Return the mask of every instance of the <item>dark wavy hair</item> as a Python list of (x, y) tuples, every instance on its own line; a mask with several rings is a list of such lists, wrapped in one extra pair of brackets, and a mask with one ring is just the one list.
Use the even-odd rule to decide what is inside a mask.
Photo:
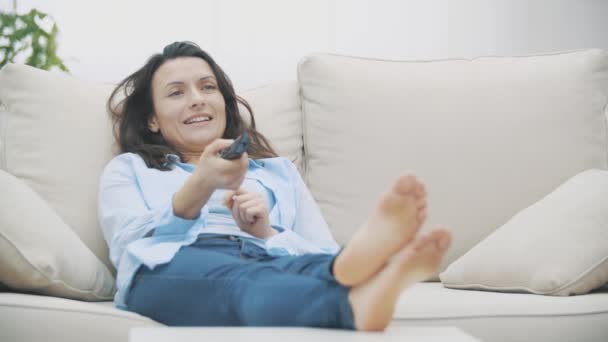
[[(166, 46), (161, 53), (155, 54), (149, 58), (145, 65), (119, 83), (108, 99), (107, 106), (111, 116), (113, 128), (113, 133), (121, 153), (132, 152), (142, 157), (148, 167), (164, 171), (171, 170), (169, 160), (165, 157), (169, 154), (177, 154), (183, 163), (185, 159), (181, 153), (164, 139), (160, 132), (155, 133), (148, 130), (148, 123), (154, 111), (152, 95), (152, 80), (155, 73), (161, 65), (170, 60), (182, 57), (197, 57), (206, 61), (210, 66), (216, 78), (219, 89), (224, 98), (226, 111), (226, 127), (222, 139), (234, 139), (246, 131), (252, 140), (246, 153), (253, 159), (265, 158), (278, 156), (267, 139), (256, 128), (253, 112), (247, 101), (237, 95), (229, 78), (215, 61), (194, 42), (175, 42)], [(238, 103), (242, 104), (250, 114), (250, 125), (246, 124), (240, 113)], [(122, 100), (116, 102), (119, 96), (125, 96)]]

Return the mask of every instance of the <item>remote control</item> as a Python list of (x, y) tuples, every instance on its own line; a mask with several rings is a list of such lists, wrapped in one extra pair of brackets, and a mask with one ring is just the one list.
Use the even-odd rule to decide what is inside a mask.
[(221, 152), (220, 157), (229, 160), (233, 160), (239, 158), (243, 153), (247, 151), (248, 146), (250, 142), (250, 138), (245, 131), (241, 136), (236, 139), (229, 147), (225, 149)]

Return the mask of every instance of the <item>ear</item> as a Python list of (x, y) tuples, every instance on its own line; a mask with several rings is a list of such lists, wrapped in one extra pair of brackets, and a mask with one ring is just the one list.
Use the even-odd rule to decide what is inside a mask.
[(153, 113), (150, 119), (149, 118), (148, 126), (149, 130), (153, 132), (154, 133), (158, 133), (160, 129), (158, 122), (155, 115)]

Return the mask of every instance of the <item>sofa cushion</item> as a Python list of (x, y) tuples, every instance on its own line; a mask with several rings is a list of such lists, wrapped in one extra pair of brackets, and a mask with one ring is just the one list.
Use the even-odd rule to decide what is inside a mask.
[[(285, 156), (293, 162), (301, 173), (303, 172), (303, 154), (302, 123), (301, 104), (299, 94), (299, 88), (297, 82), (280, 82), (250, 89), (243, 93), (242, 97), (246, 99), (253, 109), (257, 129), (267, 137), (271, 144), (281, 156)], [(244, 118), (249, 122), (249, 116), (245, 110), (241, 108)]]
[[(66, 74), (44, 71), (23, 65), (9, 64), (0, 71), (0, 102), (3, 108), (0, 112), (0, 168), (15, 176), (40, 195), (58, 215), (98, 257), (111, 269), (107, 247), (98, 224), (97, 211), (97, 190), (100, 175), (104, 166), (117, 152), (113, 147), (113, 139), (110, 120), (106, 112), (106, 101), (114, 85), (90, 83), (77, 79)], [(259, 128), (274, 144), (279, 153), (301, 164), (302, 157), (301, 118), (298, 89), (293, 81), (266, 86), (242, 94), (252, 105)], [(71, 246), (64, 242), (65, 251), (71, 250)], [(11, 208), (0, 208), (0, 216), (4, 215), (3, 211)], [(31, 212), (32, 217), (36, 218), (37, 212)], [(277, 93), (282, 97), (276, 101)], [(45, 229), (55, 229), (47, 225)]]
[(0, 217), (0, 284), (4, 284), (13, 289), (49, 295), (86, 300), (109, 300), (113, 298), (114, 290), (114, 278), (108, 269), (46, 203), (42, 198), (20, 180), (4, 171), (0, 170), (0, 188), (2, 192), (0, 199), (0, 208), (4, 208)]
[(135, 313), (116, 309), (111, 302), (98, 302), (90, 303), (60, 298), (13, 293), (0, 293), (0, 341), (20, 341), (79, 342), (83, 341), (94, 342), (104, 342), (109, 341), (128, 342), (129, 331), (132, 327), (149, 326), (162, 326), (161, 324)]
[(607, 153), (606, 111), (608, 96), (608, 53), (599, 49), (542, 55), (515, 57), (483, 57), (470, 60), (459, 59), (419, 62), (393, 61), (320, 54), (308, 56), (301, 61), (298, 67), (303, 109), (306, 179), (327, 220), (341, 243), (345, 243), (368, 214), (382, 192), (405, 170), (413, 171), (428, 186), (428, 218), (423, 231), (441, 223), (452, 228), (454, 237), (452, 246), (443, 262), (442, 269), (467, 251), (518, 212), (544, 196), (573, 175), (590, 168), (607, 169)]
[[(112, 157), (112, 136), (109, 120), (105, 112), (105, 101), (111, 90), (112, 86), (87, 83), (61, 73), (49, 72), (22, 65), (7, 64), (0, 72), (0, 100), (5, 110), (0, 118), (2, 129), (0, 133), (4, 148), (0, 168), (15, 176), (40, 195), (59, 216), (78, 236), (107, 266), (111, 267), (107, 257), (107, 248), (97, 224), (96, 209), (96, 197), (98, 178), (104, 163)], [(63, 244), (65, 250), (70, 250), (71, 245)], [(46, 226), (52, 233), (54, 227)]]
[[(400, 296), (393, 321), (388, 329), (394, 326), (451, 326), (460, 328), (484, 341), (508, 342), (521, 341), (594, 341), (603, 342), (608, 340), (608, 331), (603, 323), (608, 319), (608, 289), (585, 295), (569, 297), (557, 297), (458, 290), (444, 288), (440, 283), (419, 283), (409, 288)], [(162, 326), (157, 323), (134, 313), (113, 308), (111, 302), (84, 303), (72, 300), (2, 292), (0, 296), (0, 341), (7, 341), (114, 341), (128, 341), (128, 331), (132, 327)], [(305, 335), (298, 338), (306, 340)], [(38, 329), (31, 329), (33, 325)]]
[(403, 292), (399, 299), (392, 324), (398, 326), (456, 326), (483, 341), (502, 342), (527, 341), (552, 341), (556, 342), (583, 341), (595, 341), (600, 342), (608, 340), (608, 330), (603, 322), (608, 321), (608, 288), (599, 289), (585, 295), (565, 297), (542, 296), (531, 294), (509, 293), (451, 289), (443, 287), (441, 283), (418, 283)]
[(547, 295), (561, 295), (584, 294), (608, 282), (608, 188), (608, 170), (588, 170), (577, 175), (541, 200), (519, 213), (448, 267), (439, 277), (446, 287), (512, 292), (526, 292)]

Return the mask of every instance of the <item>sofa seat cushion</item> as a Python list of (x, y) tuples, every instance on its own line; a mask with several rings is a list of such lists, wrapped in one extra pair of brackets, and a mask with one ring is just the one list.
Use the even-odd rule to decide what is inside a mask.
[(127, 342), (129, 329), (138, 326), (162, 326), (161, 324), (137, 314), (114, 308), (113, 302), (85, 302), (61, 298), (26, 294), (5, 292), (0, 294), (0, 341), (52, 341), (79, 342), (84, 341), (95, 342), (120, 341)]
[(438, 282), (428, 282), (415, 285), (403, 292), (398, 303), (393, 324), (415, 326), (456, 326), (485, 341), (608, 341), (608, 328), (605, 324), (608, 320), (608, 287), (604, 287), (584, 295), (564, 297), (546, 296), (531, 294), (503, 293), (484, 291), (449, 289)]
[[(448, 289), (437, 283), (419, 283), (406, 290), (400, 297), (392, 326), (456, 326), (485, 341), (573, 341), (577, 340), (592, 341), (608, 341), (608, 330), (604, 322), (608, 321), (608, 288), (599, 289), (589, 294), (570, 297), (561, 297)], [(90, 303), (58, 298), (12, 293), (0, 293), (0, 341), (35, 340), (54, 341), (128, 341), (128, 330), (132, 327), (163, 325), (137, 314), (115, 309), (112, 302), (100, 302)]]

